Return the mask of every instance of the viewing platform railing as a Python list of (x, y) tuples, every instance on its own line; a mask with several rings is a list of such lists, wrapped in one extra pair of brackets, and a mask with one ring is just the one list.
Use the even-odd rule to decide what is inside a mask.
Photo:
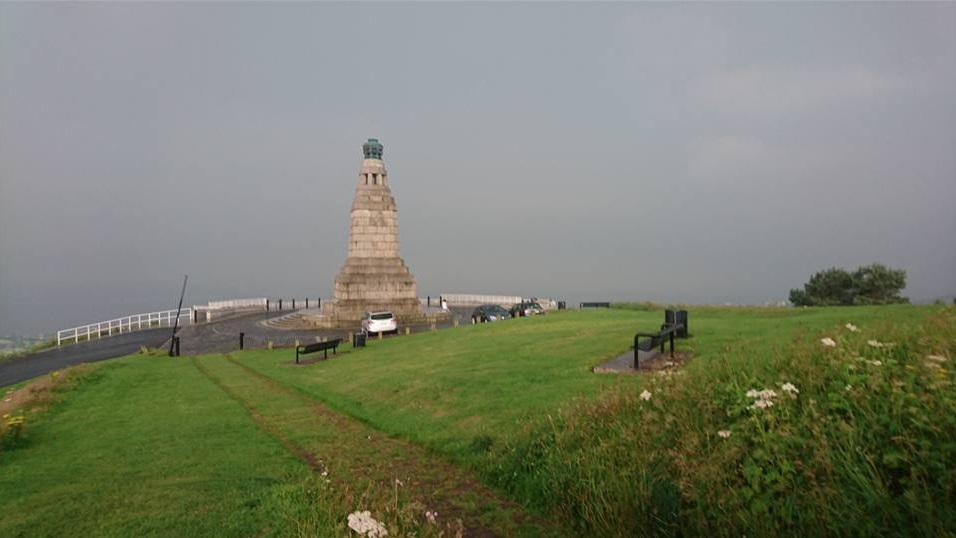
[[(175, 324), (177, 309), (157, 312), (138, 314), (120, 318), (57, 331), (57, 346), (66, 341), (78, 342), (82, 340), (89, 340), (94, 337), (99, 338), (144, 329), (163, 327), (169, 327)], [(184, 320), (188, 323), (192, 318), (192, 310), (187, 308), (182, 310), (179, 316), (180, 320)]]

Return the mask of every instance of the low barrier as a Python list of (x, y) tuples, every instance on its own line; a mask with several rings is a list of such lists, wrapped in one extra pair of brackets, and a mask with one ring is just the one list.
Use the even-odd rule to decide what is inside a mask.
[(207, 305), (193, 305), (193, 322), (210, 321), (232, 314), (246, 312), (295, 310), (305, 308), (321, 308), (322, 298), (284, 298), (272, 299), (264, 298), (234, 299), (208, 302)]
[(511, 306), (516, 303), (522, 302), (523, 298), (519, 296), (490, 295), (468, 294), (441, 294), (441, 298), (445, 300), (450, 304), (455, 305), (468, 305), (495, 304)]
[[(163, 311), (139, 314), (57, 331), (57, 347), (66, 341), (78, 342), (82, 339), (89, 340), (94, 337), (99, 338), (111, 336), (143, 329), (174, 326), (177, 317), (177, 310)], [(192, 319), (192, 309), (183, 309), (178, 318), (188, 321)]]

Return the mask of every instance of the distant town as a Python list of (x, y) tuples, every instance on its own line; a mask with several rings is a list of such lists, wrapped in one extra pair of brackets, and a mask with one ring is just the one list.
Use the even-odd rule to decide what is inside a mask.
[(42, 334), (35, 336), (27, 336), (14, 334), (10, 334), (5, 336), (0, 337), (0, 355), (8, 354), (29, 349), (47, 340), (49, 338)]

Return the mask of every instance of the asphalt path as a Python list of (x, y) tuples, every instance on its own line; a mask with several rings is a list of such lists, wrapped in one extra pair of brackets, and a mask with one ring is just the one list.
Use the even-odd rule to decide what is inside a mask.
[(0, 364), (0, 387), (18, 383), (57, 370), (83, 363), (94, 362), (128, 355), (136, 352), (142, 347), (154, 348), (162, 346), (171, 336), (171, 327), (138, 331), (74, 344), (69, 344), (19, 357)]
[[(182, 326), (179, 331), (181, 355), (193, 355), (213, 353), (227, 353), (239, 349), (239, 335), (244, 332), (244, 349), (259, 349), (268, 347), (270, 342), (277, 347), (292, 347), (297, 342), (304, 344), (315, 342), (325, 338), (342, 338), (348, 340), (353, 331), (341, 329), (288, 330), (264, 326), (261, 322), (289, 313), (267, 312), (239, 316), (207, 323)], [(30, 354), (0, 364), (0, 387), (24, 381), (61, 369), (79, 364), (100, 361), (125, 356), (139, 351), (141, 347), (156, 348), (168, 346), (172, 331), (169, 327), (138, 331), (54, 348)], [(453, 317), (459, 321), (470, 322), (472, 307), (451, 307)], [(412, 332), (419, 332), (430, 329), (428, 324), (411, 327)], [(438, 329), (452, 326), (452, 320), (437, 325)], [(404, 332), (404, 327), (399, 327), (400, 334)]]
[[(261, 312), (214, 322), (186, 326), (180, 332), (180, 351), (182, 355), (192, 355), (214, 353), (227, 353), (239, 349), (240, 333), (243, 333), (243, 341), (244, 349), (258, 349), (267, 348), (270, 342), (276, 347), (292, 347), (298, 342), (303, 345), (320, 341), (321, 339), (340, 338), (346, 341), (351, 340), (351, 334), (360, 330), (358, 326), (351, 330), (347, 328), (333, 329), (310, 329), (290, 330), (264, 326), (261, 322), (289, 313)], [(451, 308), (454, 319), (469, 319), (473, 308)], [(429, 324), (411, 326), (412, 333), (420, 332), (431, 329)], [(442, 329), (453, 326), (453, 320), (437, 324), (436, 328)], [(404, 333), (405, 327), (399, 326), (399, 335)]]

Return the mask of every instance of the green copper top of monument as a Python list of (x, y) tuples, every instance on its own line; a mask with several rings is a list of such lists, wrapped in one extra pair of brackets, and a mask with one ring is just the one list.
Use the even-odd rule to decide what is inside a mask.
[(383, 151), (383, 146), (378, 139), (370, 138), (363, 146), (364, 159), (382, 159)]

